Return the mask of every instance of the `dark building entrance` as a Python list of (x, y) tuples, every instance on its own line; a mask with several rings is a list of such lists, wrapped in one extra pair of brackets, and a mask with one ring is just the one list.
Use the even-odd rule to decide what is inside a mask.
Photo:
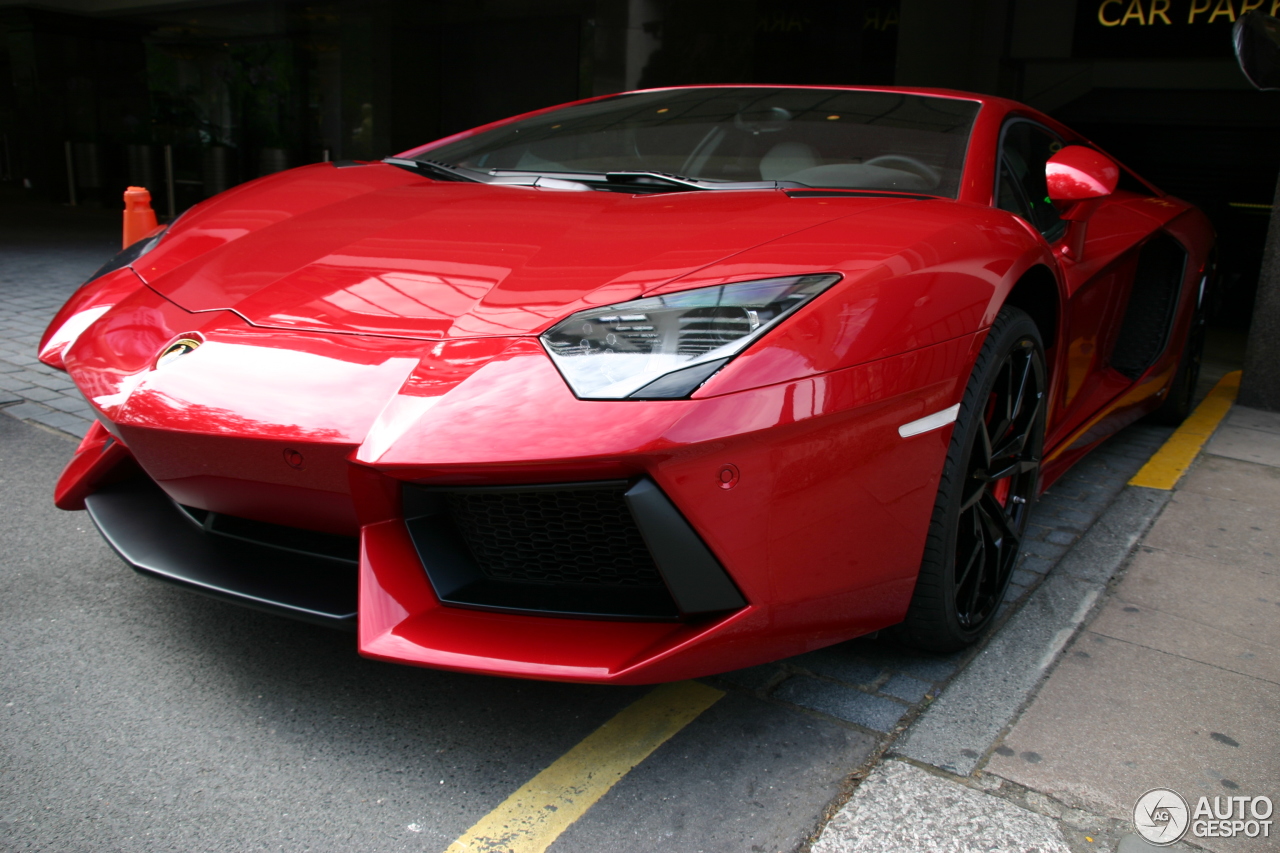
[(1230, 26), (1247, 8), (1275, 12), (1276, 0), (764, 0), (284, 0), (236, 4), (147, 0), (48, 0), (39, 6), (0, 0), (0, 187), (55, 202), (115, 207), (128, 183), (149, 186), (161, 214), (176, 212), (235, 183), (305, 162), (379, 157), (507, 115), (582, 97), (644, 87), (697, 83), (801, 83), (925, 85), (990, 92), (1022, 100), (1064, 120), (1159, 186), (1203, 206), (1219, 228), (1224, 284), (1220, 318), (1243, 328), (1255, 283), (1280, 155), (1280, 98), (1251, 90), (1231, 59)]
[(176, 211), (241, 181), (309, 161), (378, 158), (489, 121), (553, 104), (630, 88), (697, 82), (893, 83), (897, 29), (896, 9), (890, 2), (814, 0), (513, 0), (499, 4), (441, 0), (358, 0), (156, 4), (142, 0), (64, 0), (61, 11), (0, 2), (0, 182), (22, 186), (50, 200), (114, 205), (127, 184), (146, 184), (164, 208), (170, 173)]
[(1232, 53), (1230, 31), (1239, 14), (1251, 8), (1274, 14), (1280, 5), (1272, 0), (1025, 0), (954, 3), (903, 0), (896, 83), (972, 88), (1012, 97), (1047, 112), (1082, 133), (1163, 190), (1198, 204), (1211, 217), (1218, 232), (1222, 288), (1218, 291), (1218, 322), (1242, 331), (1247, 328), (1280, 160), (1280, 96), (1254, 91), (1238, 69)]

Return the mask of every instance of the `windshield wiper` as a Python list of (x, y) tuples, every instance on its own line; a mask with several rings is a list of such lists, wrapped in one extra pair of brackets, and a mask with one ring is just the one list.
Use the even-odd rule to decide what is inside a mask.
[(433, 178), (454, 181), (476, 182), (488, 184), (586, 190), (591, 188), (582, 181), (594, 177), (572, 174), (527, 172), (508, 172), (496, 170), (482, 172), (437, 161), (397, 158), (385, 158), (382, 162), (424, 174)]
[(521, 186), (545, 186), (563, 189), (589, 187), (599, 187), (603, 184), (610, 188), (653, 191), (759, 190), (764, 189), (805, 189), (809, 186), (800, 182), (774, 180), (766, 181), (736, 182), (709, 181), (659, 171), (635, 170), (604, 172), (566, 172), (495, 169), (483, 172), (436, 161), (399, 158), (385, 158), (382, 162), (421, 173), (437, 179)]
[(535, 179), (565, 181), (611, 189), (622, 189), (659, 192), (663, 191), (793, 189), (809, 188), (806, 184), (788, 181), (725, 182), (704, 180), (675, 174), (648, 170), (625, 170), (606, 172), (569, 172), (510, 170), (495, 170), (488, 173), (494, 183), (534, 183)]
[(640, 170), (606, 172), (604, 176), (609, 183), (632, 185), (656, 185), (694, 190), (744, 190), (767, 189), (792, 189), (807, 188), (806, 184), (790, 181), (780, 181), (776, 180), (732, 182), (711, 181), (656, 171)]
[(384, 163), (424, 174), (439, 179), (456, 181), (477, 182), (485, 182), (485, 175), (437, 161), (400, 158), (383, 158)]

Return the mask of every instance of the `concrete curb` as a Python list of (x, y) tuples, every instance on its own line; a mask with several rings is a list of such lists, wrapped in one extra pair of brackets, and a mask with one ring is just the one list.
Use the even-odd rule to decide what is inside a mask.
[(955, 679), (935, 702), (924, 711), (894, 748), (892, 753), (968, 777), (993, 747), (995, 740), (1027, 702), (1059, 653), (1087, 620), (1109, 582), (1171, 498), (1172, 492), (1128, 485), (1078, 543), (1057, 564), (1042, 583), (981, 652)]

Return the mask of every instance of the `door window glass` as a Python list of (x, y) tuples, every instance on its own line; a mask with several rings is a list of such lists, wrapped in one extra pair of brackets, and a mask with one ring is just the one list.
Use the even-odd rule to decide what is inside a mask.
[(1066, 227), (1048, 197), (1045, 170), (1048, 159), (1062, 147), (1062, 141), (1042, 127), (1027, 121), (1015, 121), (1006, 126), (1001, 145), (1001, 178), (997, 193), (998, 206), (1023, 217), (1043, 234), (1051, 242), (1061, 236)]
[(1007, 162), (1002, 158), (998, 186), (998, 193), (997, 206), (1002, 209), (1013, 213), (1031, 222), (1031, 215), (1023, 201), (1022, 195), (1017, 188), (1017, 183)]

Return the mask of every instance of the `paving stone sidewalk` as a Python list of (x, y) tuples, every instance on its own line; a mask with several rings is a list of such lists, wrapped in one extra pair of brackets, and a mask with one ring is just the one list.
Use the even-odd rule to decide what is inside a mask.
[[(1280, 510), (1280, 415), (1235, 407), (1176, 490), (1159, 501), (1162, 510), (1086, 622), (1065, 647), (1032, 698), (973, 764), (955, 773), (909, 757), (892, 757), (873, 768), (811, 847), (813, 853), (928, 851), (1010, 851), (1135, 853), (1168, 849), (1242, 853), (1280, 850), (1280, 831), (1254, 838), (1187, 837), (1170, 847), (1152, 845), (1135, 833), (1132, 815), (1136, 799), (1151, 788), (1171, 788), (1194, 807), (1199, 797), (1264, 796), (1280, 802), (1280, 573), (1275, 570), (1280, 541), (1274, 521)], [(1158, 490), (1129, 488), (1115, 506)], [(1066, 559), (1080, 561), (1078, 548)]]
[(80, 438), (92, 422), (91, 409), (64, 373), (41, 364), (35, 356), (40, 336), (60, 306), (92, 272), (119, 250), (119, 225), (114, 217), (94, 211), (67, 211), (27, 205), (0, 205), (0, 404), (7, 415), (35, 423)]

